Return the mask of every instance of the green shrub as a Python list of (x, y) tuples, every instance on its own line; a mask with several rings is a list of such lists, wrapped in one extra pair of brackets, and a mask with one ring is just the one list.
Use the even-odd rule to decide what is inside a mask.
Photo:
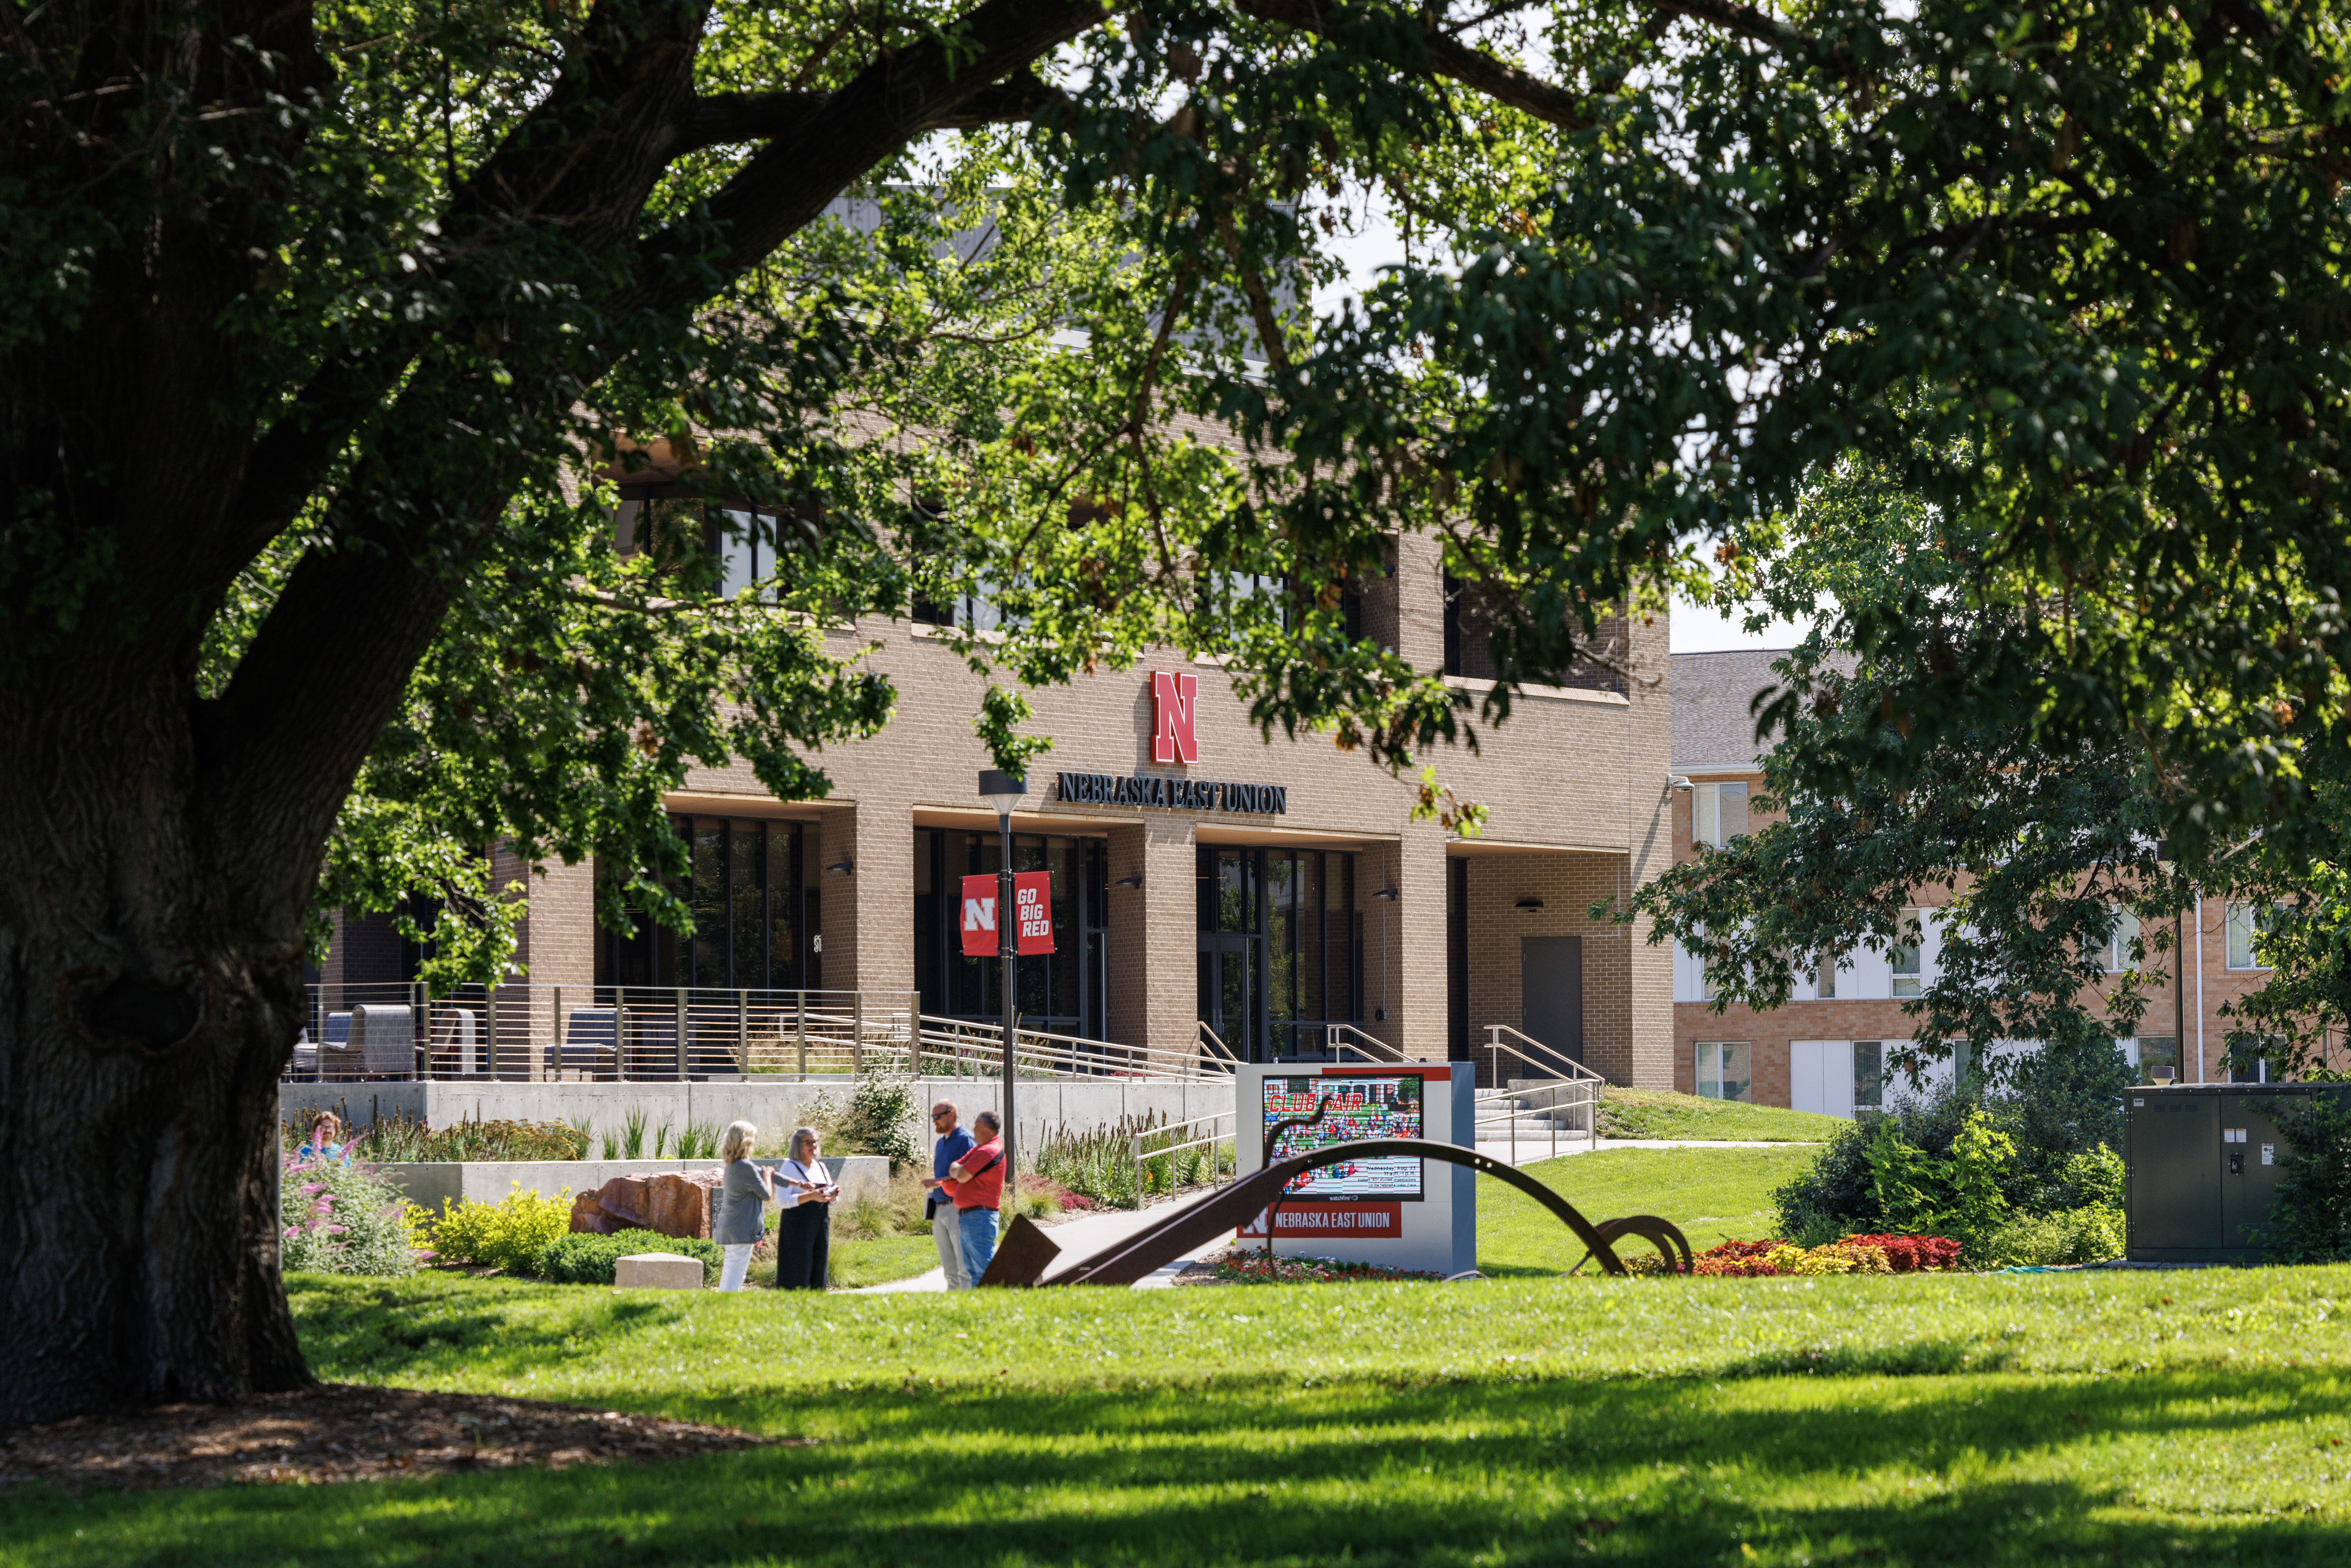
[(915, 1081), (905, 1074), (877, 1070), (858, 1080), (833, 1131), (839, 1145), (831, 1153), (878, 1155), (888, 1158), (893, 1170), (916, 1159), (918, 1153), (912, 1127), (916, 1111)]
[(1948, 1235), (1970, 1247), (2005, 1223), (2010, 1208), (2000, 1184), (2002, 1172), (2013, 1164), (2016, 1150), (2010, 1136), (1994, 1129), (1980, 1108), (1970, 1108), (1946, 1157), (1938, 1158), (1907, 1142), (1892, 1119), (1880, 1119), (1873, 1127), (1866, 1155), (1872, 1172), (1872, 1192), (1885, 1227), (1895, 1233)]
[(385, 1276), (409, 1273), (415, 1266), (404, 1212), (409, 1207), (400, 1190), (369, 1165), (336, 1158), (284, 1161), (281, 1169), (281, 1269), (286, 1271)]
[(530, 1271), (551, 1281), (569, 1284), (611, 1285), (619, 1258), (642, 1253), (656, 1252), (695, 1257), (705, 1265), (705, 1283), (716, 1278), (723, 1256), (717, 1244), (704, 1239), (674, 1238), (649, 1231), (632, 1229), (610, 1235), (579, 1233), (559, 1236), (541, 1246), (530, 1262)]
[[(1967, 1206), (1985, 1236), (2009, 1214), (2053, 1213), (2120, 1202), (2121, 1162), (2111, 1151), (2120, 1135), (2110, 1100), (2099, 1101), (2095, 1091), (2122, 1071), (2119, 1054), (2103, 1047), (2044, 1051), (2017, 1065), (2006, 1087), (1987, 1100), (1973, 1088), (1945, 1085), (1928, 1096), (1904, 1099), (1886, 1113), (1867, 1113), (1836, 1135), (1810, 1170), (1774, 1194), (1783, 1233), (1806, 1246), (1822, 1245), (1849, 1232), (1906, 1229), (1921, 1202), (1928, 1211), (1952, 1203)], [(1886, 1212), (1884, 1192), (1891, 1190), (1900, 1213)], [(1963, 1177), (1964, 1193), (1951, 1183)]]
[(2275, 1116), (2285, 1147), (2272, 1213), (2262, 1239), (2265, 1259), (2284, 1263), (2322, 1263), (2351, 1259), (2351, 1104), (2341, 1095), (2327, 1095), (2282, 1104)]
[(570, 1206), (561, 1198), (547, 1199), (516, 1183), (507, 1198), (495, 1205), (466, 1201), (444, 1202), (444, 1211), (433, 1226), (433, 1249), (441, 1260), (503, 1269), (509, 1273), (531, 1272), (537, 1254), (548, 1243), (563, 1235), (569, 1228)]
[(1965, 1257), (1972, 1267), (1991, 1268), (2098, 1262), (2122, 1255), (2125, 1244), (2123, 1210), (2101, 1204), (2048, 1214), (2014, 1216), (1970, 1246)]
[(2061, 1182), (2072, 1207), (2100, 1207), (2120, 1209), (2124, 1202), (2126, 1170), (2124, 1160), (2111, 1148), (2102, 1143), (2093, 1150), (2070, 1157), (2061, 1171)]

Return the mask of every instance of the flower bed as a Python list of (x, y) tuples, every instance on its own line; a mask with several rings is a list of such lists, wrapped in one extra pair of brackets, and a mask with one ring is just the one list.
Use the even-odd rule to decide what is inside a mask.
[(1260, 1250), (1235, 1250), (1213, 1260), (1217, 1280), (1223, 1283), (1249, 1284), (1394, 1281), (1434, 1281), (1443, 1278), (1435, 1272), (1396, 1270), (1364, 1262), (1290, 1256), (1269, 1258)]
[(1717, 1277), (1770, 1277), (1946, 1270), (1957, 1267), (1961, 1246), (1957, 1241), (1935, 1236), (1854, 1235), (1810, 1250), (1778, 1239), (1755, 1241), (1728, 1241), (1695, 1258), (1693, 1270), (1697, 1275)]

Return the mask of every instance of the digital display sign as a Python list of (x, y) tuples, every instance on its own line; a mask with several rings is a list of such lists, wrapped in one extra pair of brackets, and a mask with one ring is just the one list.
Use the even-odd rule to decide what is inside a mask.
[[(1270, 1156), (1276, 1161), (1333, 1145), (1369, 1138), (1424, 1138), (1424, 1080), (1418, 1075), (1267, 1077), (1263, 1082), (1260, 1137), (1282, 1121), (1312, 1116), (1323, 1099), (1332, 1102), (1329, 1113), (1317, 1126), (1292, 1128), (1282, 1134)], [(1285, 1188), (1284, 1201), (1421, 1198), (1424, 1162), (1416, 1156), (1384, 1156), (1329, 1166), (1297, 1179)]]

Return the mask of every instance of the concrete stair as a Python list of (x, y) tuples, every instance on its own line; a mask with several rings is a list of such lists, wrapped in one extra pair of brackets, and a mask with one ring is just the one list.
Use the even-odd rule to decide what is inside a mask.
[[(1516, 1118), (1520, 1136), (1546, 1136), (1553, 1128), (1562, 1133), (1590, 1134), (1596, 1084), (1552, 1079), (1511, 1079), (1501, 1089), (1479, 1092), (1480, 1120), (1509, 1113)], [(1495, 1135), (1490, 1130), (1479, 1134), (1489, 1140)]]

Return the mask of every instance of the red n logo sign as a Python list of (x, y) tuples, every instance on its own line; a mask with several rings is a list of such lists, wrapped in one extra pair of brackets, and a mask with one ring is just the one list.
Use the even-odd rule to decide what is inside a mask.
[(1196, 747), (1195, 727), (1197, 677), (1190, 673), (1155, 672), (1152, 676), (1154, 726), (1153, 761), (1159, 763), (1196, 763)]

